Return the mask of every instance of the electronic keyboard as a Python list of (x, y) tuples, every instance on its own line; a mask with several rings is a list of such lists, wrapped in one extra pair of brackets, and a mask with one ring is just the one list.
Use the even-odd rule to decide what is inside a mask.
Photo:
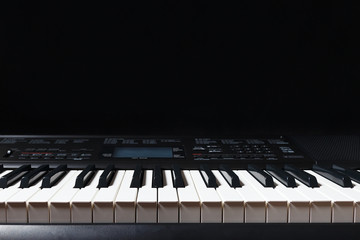
[(322, 236), (330, 239), (339, 233), (350, 238), (360, 233), (358, 222), (360, 222), (360, 173), (356, 162), (317, 162), (296, 139), (288, 136), (197, 137), (177, 136), (24, 136), (0, 136), (0, 237), (17, 239), (40, 238), (69, 238), (74, 237), (99, 239), (112, 237), (133, 238), (182, 239), (186, 237), (228, 237), (243, 236), (260, 237), (278, 230), (285, 234), (275, 239), (285, 239), (286, 234), (296, 234), (290, 239), (301, 239), (323, 228)]

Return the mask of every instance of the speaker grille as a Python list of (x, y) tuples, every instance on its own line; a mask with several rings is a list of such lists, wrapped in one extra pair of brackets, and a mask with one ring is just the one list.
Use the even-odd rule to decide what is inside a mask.
[(316, 161), (321, 162), (359, 162), (360, 165), (360, 140), (359, 136), (294, 136), (292, 138), (293, 142), (311, 158)]

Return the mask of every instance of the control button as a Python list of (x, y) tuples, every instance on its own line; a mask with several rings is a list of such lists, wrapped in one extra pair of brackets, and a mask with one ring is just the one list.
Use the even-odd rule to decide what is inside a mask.
[(193, 149), (195, 151), (203, 151), (206, 149), (204, 147), (200, 146), (194, 146)]
[(9, 149), (7, 150), (6, 151), (6, 152), (4, 156), (2, 156), (6, 158), (9, 157), (13, 154), (13, 151), (10, 149)]

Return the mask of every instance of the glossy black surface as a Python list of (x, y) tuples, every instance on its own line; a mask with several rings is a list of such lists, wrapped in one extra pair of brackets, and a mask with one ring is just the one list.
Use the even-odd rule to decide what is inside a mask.
[(65, 174), (66, 174), (67, 166), (65, 165), (60, 165), (46, 174), (43, 179), (42, 182), (41, 188), (50, 188), (60, 181)]
[(250, 174), (260, 183), (265, 187), (275, 187), (272, 177), (268, 174), (263, 171), (262, 169), (255, 165), (251, 164), (249, 164), (247, 169)]
[(137, 165), (134, 171), (134, 174), (133, 174), (131, 183), (130, 187), (133, 188), (139, 188), (143, 186), (143, 170), (141, 166), (142, 165)]
[(316, 177), (298, 168), (294, 165), (289, 164), (285, 164), (284, 166), (284, 170), (285, 170), (290, 174), (292, 175), (298, 180), (305, 184), (306, 186), (311, 187), (319, 187)]
[(86, 186), (92, 178), (94, 176), (95, 172), (95, 165), (89, 165), (84, 169), (82, 170), (80, 174), (76, 177), (75, 185), (74, 188), (82, 188)]
[(21, 178), (20, 187), (21, 188), (27, 188), (31, 186), (35, 183), (46, 174), (49, 168), (49, 166), (47, 165), (42, 165), (37, 168), (30, 171), (25, 175)]
[(176, 188), (181, 188), (185, 187), (184, 179), (183, 178), (180, 167), (177, 165), (173, 165), (172, 167), (173, 185)]
[(200, 168), (199, 170), (203, 180), (208, 188), (216, 188), (218, 186), (216, 180), (215, 176), (214, 175), (210, 169), (206, 164), (202, 164), (201, 166), (200, 164)]
[(335, 183), (341, 186), (341, 187), (345, 187), (349, 188), (353, 187), (350, 177), (342, 173), (336, 171), (330, 168), (322, 166), (316, 165), (314, 165), (312, 169), (317, 173)]
[(31, 165), (23, 165), (13, 170), (9, 173), (5, 175), (0, 178), (0, 188), (6, 188), (11, 185), (15, 183), (17, 181), (29, 171), (30, 171), (31, 167)]
[(333, 169), (338, 171), (343, 174), (347, 176), (352, 180), (357, 182), (360, 183), (360, 172), (358, 172), (358, 171), (346, 168), (343, 167), (335, 164), (333, 164), (332, 167)]
[(232, 170), (228, 165), (222, 164), (221, 164), (219, 168), (219, 170), (222, 175), (226, 180), (230, 186), (234, 188), (241, 187), (240, 181), (239, 178)]
[(296, 185), (294, 177), (288, 173), (283, 171), (279, 168), (271, 164), (267, 164), (266, 167), (267, 172), (268, 172), (274, 177), (287, 187), (296, 187)]
[(160, 166), (155, 166), (154, 171), (153, 169), (152, 183), (152, 187), (155, 188), (162, 188), (163, 186), (163, 173)]
[(97, 187), (100, 188), (107, 188), (113, 179), (115, 171), (115, 169), (114, 165), (108, 165), (104, 170), (104, 172), (100, 175), (99, 182)]

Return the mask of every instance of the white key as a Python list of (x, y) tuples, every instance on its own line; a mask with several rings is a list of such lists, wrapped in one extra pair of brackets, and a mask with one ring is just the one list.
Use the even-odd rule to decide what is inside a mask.
[(252, 185), (255, 190), (261, 195), (263, 196), (266, 201), (266, 222), (271, 223), (286, 223), (287, 221), (287, 200), (273, 188), (264, 187), (252, 176), (246, 171), (243, 171), (242, 174), (245, 183), (246, 182)]
[(114, 205), (115, 197), (116, 197), (120, 186), (124, 176), (125, 172), (124, 170), (120, 170), (115, 172), (114, 178), (112, 184), (110, 185), (106, 188), (101, 188), (96, 195), (93, 200), (93, 223), (113, 223), (114, 221)]
[(219, 184), (219, 185), (216, 189), (217, 192), (220, 197), (222, 202), (223, 212), (223, 222), (226, 223), (240, 223), (244, 222), (244, 200), (242, 196), (237, 192), (235, 188), (230, 187), (226, 180), (223, 177), (219, 171), (214, 170), (212, 171), (216, 178)]
[[(358, 203), (357, 203), (356, 203), (354, 210), (355, 211), (354, 214), (354, 222), (356, 223), (360, 222), (360, 212)], [(354, 190), (358, 192), (360, 192), (360, 184), (354, 181), (352, 181), (353, 185), (353, 190)], [(355, 201), (358, 202), (360, 199), (358, 199)]]
[(161, 223), (177, 223), (178, 221), (178, 201), (177, 190), (173, 187), (173, 183), (171, 170), (164, 170), (163, 173), (164, 182), (164, 186), (162, 188), (158, 188), (158, 222)]
[(221, 223), (222, 221), (222, 202), (220, 198), (215, 189), (216, 188), (207, 188), (207, 187), (198, 170), (190, 170), (190, 173), (200, 200), (201, 206), (201, 222), (206, 223)]
[(56, 194), (61, 188), (62, 186), (68, 182), (76, 171), (72, 170), (56, 185), (50, 188), (44, 188), (39, 191), (32, 196), (27, 202), (28, 208), (28, 219), (29, 223), (49, 223), (49, 208), (48, 203), (52, 196)]
[(299, 192), (297, 187), (293, 188), (290, 188), (285, 186), (275, 178), (273, 178), (274, 182), (276, 186), (275, 191), (279, 192), (281, 194), (287, 199), (288, 205), (288, 222), (291, 223), (308, 223), (310, 218), (310, 199), (309, 199), (305, 196)]
[[(333, 183), (320, 175), (310, 170), (307, 170), (308, 173), (311, 174), (317, 178), (319, 184), (321, 184), (320, 191), (327, 196), (331, 198), (332, 202), (332, 223), (349, 222), (353, 222), (354, 218), (354, 203), (352, 199), (344, 194), (340, 191), (338, 191), (333, 187)], [(340, 189), (344, 189), (346, 188), (342, 188)]]
[[(19, 190), (20, 183), (19, 182), (7, 188), (0, 188), (0, 223), (6, 223), (6, 200), (14, 194)], [(6, 170), (0, 174), (0, 177), (5, 175), (11, 172), (13, 170)]]
[(264, 198), (256, 191), (254, 191), (254, 188), (248, 183), (244, 181), (243, 172), (247, 172), (244, 170), (238, 170), (233, 172), (235, 172), (238, 176), (243, 185), (241, 188), (236, 188), (236, 191), (241, 195), (244, 200), (245, 211), (244, 218), (244, 222), (247, 223), (264, 223), (266, 220), (266, 202)]
[(182, 173), (185, 185), (185, 187), (183, 188), (177, 188), (179, 200), (179, 222), (182, 223), (199, 223), (200, 221), (200, 201), (193, 182), (189, 171), (187, 170), (183, 170)]
[(136, 211), (137, 213), (137, 217), (136, 221), (139, 223), (156, 223), (157, 221), (157, 190), (156, 188), (152, 188), (152, 174), (153, 174), (152, 170), (145, 170), (143, 174), (144, 174), (143, 179), (144, 183), (142, 187), (140, 188), (139, 189), (137, 199), (137, 207)]
[(94, 177), (89, 185), (85, 187), (80, 189), (71, 200), (71, 215), (72, 223), (92, 223), (92, 200), (96, 194), (99, 190), (97, 187), (99, 180), (101, 174), (102, 174), (103, 170), (98, 170), (100, 171), (97, 171)]
[(77, 176), (82, 172), (80, 170), (76, 170), (73, 175), (71, 179), (49, 200), (50, 218), (50, 223), (71, 223), (71, 203), (70, 205), (71, 200), (79, 190), (78, 188), (74, 188)]
[(312, 188), (307, 186), (301, 182), (295, 179), (297, 186), (296, 190), (310, 200), (310, 204), (309, 221), (311, 223), (331, 223), (331, 217), (332, 207), (331, 209), (332, 204), (331, 199), (322, 193), (320, 192), (318, 187)]
[(137, 188), (132, 188), (130, 187), (134, 170), (126, 170), (124, 177), (119, 190), (116, 197), (115, 202), (115, 222), (118, 223), (135, 223), (136, 209), (136, 201), (138, 190)]
[(38, 183), (33, 186), (26, 188), (21, 189), (18, 191), (7, 200), (7, 222), (10, 223), (28, 223), (28, 219), (27, 200), (30, 198), (36, 193), (41, 190), (40, 185), (41, 187), (41, 181), (38, 182)]

